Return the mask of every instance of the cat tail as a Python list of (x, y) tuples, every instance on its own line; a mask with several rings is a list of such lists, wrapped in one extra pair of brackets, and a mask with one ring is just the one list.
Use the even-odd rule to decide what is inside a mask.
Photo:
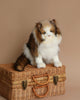
[(29, 59), (25, 57), (24, 53), (22, 53), (17, 59), (15, 63), (14, 64), (14, 70), (22, 72), (20, 71), (24, 71), (25, 66), (28, 64), (30, 64), (30, 60)]

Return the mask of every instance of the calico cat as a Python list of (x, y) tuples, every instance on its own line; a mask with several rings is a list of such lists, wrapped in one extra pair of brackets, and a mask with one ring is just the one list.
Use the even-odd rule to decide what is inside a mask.
[(29, 39), (27, 43), (25, 43), (23, 52), (17, 59), (14, 65), (15, 70), (19, 71), (23, 71), (26, 65), (29, 64), (37, 66), (37, 68), (44, 68), (47, 66), (45, 65), (50, 63), (54, 64), (55, 67), (61, 67), (62, 65), (61, 60), (60, 62), (58, 54), (59, 50), (59, 45), (62, 39), (62, 35), (59, 28), (57, 27), (55, 19), (51, 20), (46, 20), (38, 22), (35, 26), (31, 34), (30, 35)]

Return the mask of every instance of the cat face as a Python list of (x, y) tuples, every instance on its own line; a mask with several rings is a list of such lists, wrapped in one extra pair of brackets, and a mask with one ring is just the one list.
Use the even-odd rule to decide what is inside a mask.
[(36, 24), (36, 32), (35, 30), (37, 40), (40, 42), (46, 41), (48, 39), (55, 38), (53, 37), (58, 37), (60, 35), (61, 37), (61, 33), (59, 29), (56, 24), (56, 21), (54, 19), (50, 21), (46, 20), (48, 21), (44, 20), (46, 21), (42, 21)]

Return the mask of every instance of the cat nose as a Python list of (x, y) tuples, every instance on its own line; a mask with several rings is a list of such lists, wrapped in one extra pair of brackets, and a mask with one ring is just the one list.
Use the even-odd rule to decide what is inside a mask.
[(51, 35), (48, 35), (49, 38)]

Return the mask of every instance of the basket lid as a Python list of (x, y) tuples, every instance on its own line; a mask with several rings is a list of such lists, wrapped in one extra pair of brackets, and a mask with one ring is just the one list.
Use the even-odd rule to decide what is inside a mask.
[(63, 65), (62, 67), (58, 67), (58, 68), (53, 66), (53, 65), (50, 64), (46, 65), (45, 71), (44, 68), (41, 68), (39, 69), (33, 66), (29, 65), (26, 66), (24, 71), (20, 72), (14, 70), (13, 67), (14, 63), (10, 63), (12, 64), (1, 64), (0, 67), (0, 78), (1, 80), (5, 80), (7, 82), (11, 83), (15, 81), (19, 81), (24, 80), (32, 79), (32, 76), (37, 75), (42, 75), (47, 74), (51, 76), (52, 75), (58, 75), (66, 73), (65, 72), (65, 66)]

